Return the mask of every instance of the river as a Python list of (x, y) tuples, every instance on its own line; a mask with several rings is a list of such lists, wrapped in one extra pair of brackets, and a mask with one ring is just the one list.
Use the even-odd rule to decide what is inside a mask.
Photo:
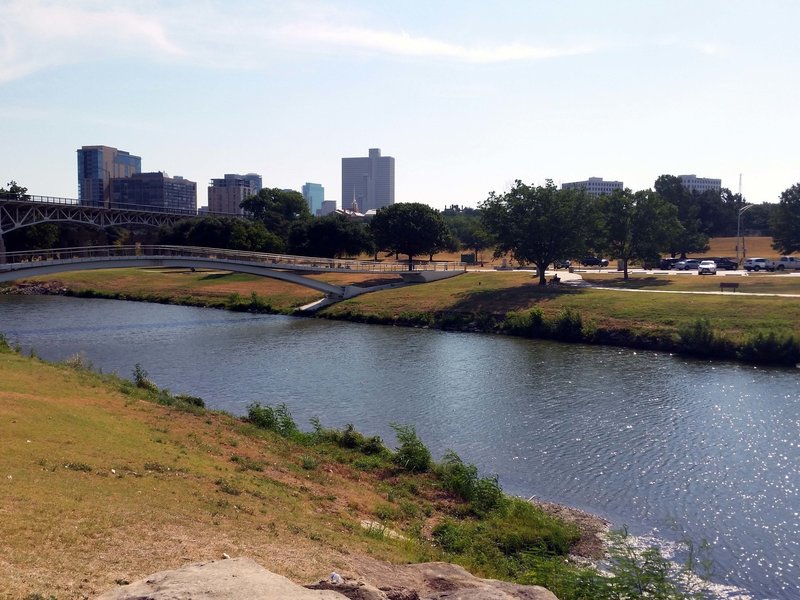
[(628, 527), (634, 534), (667, 542), (685, 536), (713, 544), (714, 579), (748, 594), (720, 591), (721, 597), (791, 600), (800, 599), (800, 378), (795, 370), (693, 360), (668, 354), (526, 340), (502, 336), (398, 328), (129, 302), (51, 297), (0, 296), (0, 330), (10, 341), (49, 360), (62, 360), (81, 351), (95, 368), (129, 377), (138, 362), (159, 386), (205, 398), (208, 406), (243, 415), (249, 403), (287, 404), (301, 428), (315, 415), (328, 427), (353, 423), (363, 433), (380, 435), (393, 444), (392, 423), (411, 424), (436, 457), (451, 448), (486, 474), (497, 474), (506, 492), (573, 505)]

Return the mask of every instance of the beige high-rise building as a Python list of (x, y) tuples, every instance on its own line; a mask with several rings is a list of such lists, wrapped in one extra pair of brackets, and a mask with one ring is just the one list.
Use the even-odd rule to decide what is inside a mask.
[(258, 193), (262, 188), (262, 179), (260, 175), (253, 173), (249, 173), (245, 175), (233, 174), (225, 174), (223, 179), (211, 179), (211, 184), (208, 188), (208, 214), (239, 215), (243, 213), (240, 206), (241, 202), (249, 197)]

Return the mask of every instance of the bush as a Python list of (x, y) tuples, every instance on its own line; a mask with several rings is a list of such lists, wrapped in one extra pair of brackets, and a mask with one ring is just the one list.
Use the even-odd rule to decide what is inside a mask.
[(248, 414), (245, 420), (261, 429), (272, 431), (284, 437), (293, 437), (299, 435), (299, 429), (294, 421), (288, 408), (285, 404), (281, 404), (276, 407), (268, 406), (263, 406), (258, 403), (254, 403), (248, 406)]
[(400, 445), (396, 450), (393, 459), (395, 463), (405, 470), (413, 472), (427, 472), (431, 469), (432, 460), (430, 452), (417, 436), (413, 426), (407, 426), (391, 423), (390, 425), (396, 433), (398, 441)]
[(727, 340), (717, 335), (708, 319), (704, 317), (696, 319), (691, 325), (684, 325), (679, 328), (679, 345), (682, 352), (702, 356), (710, 356), (721, 357), (732, 356), (732, 346)]
[(554, 337), (559, 340), (570, 341), (577, 341), (582, 339), (583, 322), (580, 313), (570, 308), (565, 308), (560, 311), (553, 321), (551, 329)]
[(472, 511), (478, 515), (483, 515), (501, 506), (505, 498), (496, 477), (489, 478), (485, 477), (479, 477), (476, 465), (466, 465), (454, 451), (450, 450), (445, 454), (442, 463), (437, 470), (445, 489), (455, 494), (461, 499), (470, 503)]
[(780, 335), (773, 331), (767, 333), (759, 332), (749, 338), (743, 343), (738, 352), (738, 357), (742, 360), (752, 363), (794, 365), (800, 362), (800, 342), (791, 334)]
[(149, 391), (158, 391), (157, 386), (153, 382), (149, 380), (147, 371), (142, 367), (140, 363), (135, 363), (133, 375), (135, 385), (139, 388)]
[(508, 313), (503, 324), (504, 329), (515, 335), (531, 337), (540, 337), (547, 332), (547, 326), (543, 312), (541, 308), (537, 306), (527, 311), (512, 312)]

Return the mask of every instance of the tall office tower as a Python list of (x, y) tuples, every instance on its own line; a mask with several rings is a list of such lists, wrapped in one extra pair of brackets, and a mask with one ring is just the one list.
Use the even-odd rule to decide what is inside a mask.
[(125, 178), (115, 178), (111, 180), (111, 207), (122, 207), (165, 212), (177, 212), (196, 215), (197, 209), (196, 183), (179, 176), (171, 177), (162, 172), (151, 172), (149, 173), (137, 173)]
[(325, 199), (324, 198), (324, 187), (320, 184), (307, 182), (302, 187), (302, 194), (308, 205), (311, 214), (315, 216), (321, 216), (318, 214), (322, 209)]
[(616, 189), (623, 190), (623, 183), (620, 181), (604, 181), (603, 178), (591, 177), (588, 180), (575, 182), (562, 183), (561, 189), (585, 189), (588, 194), (596, 197), (612, 193)]
[(241, 202), (249, 197), (257, 194), (262, 188), (262, 179), (259, 174), (249, 173), (245, 175), (233, 174), (225, 174), (223, 179), (212, 179), (211, 184), (208, 188), (208, 212), (214, 214), (244, 214), (240, 206)]
[(351, 209), (355, 200), (359, 212), (365, 213), (370, 210), (384, 207), (394, 204), (395, 161), (393, 157), (382, 157), (380, 149), (369, 149), (369, 157), (347, 158), (342, 158), (342, 208)]
[(125, 178), (141, 172), (141, 158), (112, 147), (99, 146), (84, 146), (77, 150), (78, 168), (78, 185), (80, 204), (109, 207), (111, 199), (110, 180), (114, 178)]
[(706, 191), (711, 190), (719, 192), (721, 189), (721, 179), (699, 178), (696, 175), (692, 174), (690, 175), (680, 175), (677, 177), (681, 180), (682, 186), (692, 192), (697, 192), (701, 194)]

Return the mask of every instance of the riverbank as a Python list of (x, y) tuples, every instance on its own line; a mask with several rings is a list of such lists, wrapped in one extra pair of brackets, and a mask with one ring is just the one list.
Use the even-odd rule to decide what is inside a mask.
[[(365, 323), (499, 333), (529, 337), (679, 353), (713, 359), (740, 360), (753, 363), (793, 366), (800, 361), (800, 298), (777, 295), (798, 286), (798, 278), (768, 274), (747, 277), (743, 287), (777, 294), (764, 296), (730, 293), (720, 294), (717, 279), (674, 275), (640, 274), (626, 282), (614, 273), (586, 273), (586, 285), (539, 286), (528, 271), (472, 272), (444, 281), (370, 293), (326, 307), (315, 316)], [(51, 286), (77, 296), (135, 300), (268, 313), (293, 314), (297, 308), (320, 298), (316, 292), (294, 285), (252, 276), (219, 272), (194, 272), (178, 269), (123, 269), (62, 274)], [(345, 275), (318, 276), (333, 283), (371, 286), (390, 282), (388, 278)], [(645, 293), (649, 290), (704, 291), (709, 294), (679, 294)], [(638, 294), (623, 293), (619, 289), (646, 290)], [(38, 285), (49, 280), (37, 279)]]
[[(228, 415), (203, 409), (196, 398), (176, 397), (148, 383), (140, 368), (134, 382), (91, 372), (78, 356), (60, 364), (49, 364), (2, 347), (0, 351), (0, 469), (4, 515), (0, 522), (0, 577), (10, 598), (36, 594), (46, 598), (84, 598), (155, 571), (229, 556), (249, 556), (274, 571), (304, 583), (327, 576), (331, 571), (356, 575), (363, 557), (396, 563), (444, 560), (463, 564), (478, 575), (509, 578), (511, 563), (502, 551), (488, 562), (446, 546), (436, 528), (444, 524), (462, 536), (488, 518), (500, 542), (504, 526), (493, 513), (477, 514), (468, 501), (442, 487), (441, 470), (414, 474), (399, 468), (391, 455), (363, 451), (368, 441), (353, 431), (338, 433), (322, 429), (324, 440), (282, 435)], [(569, 551), (591, 556), (602, 550), (596, 534), (607, 526), (602, 520), (562, 507), (544, 505), (546, 512), (537, 513), (535, 533), (520, 515), (513, 517), (515, 535), (534, 548), (550, 539), (568, 543), (557, 554)], [(547, 513), (575, 523), (559, 526)]]

